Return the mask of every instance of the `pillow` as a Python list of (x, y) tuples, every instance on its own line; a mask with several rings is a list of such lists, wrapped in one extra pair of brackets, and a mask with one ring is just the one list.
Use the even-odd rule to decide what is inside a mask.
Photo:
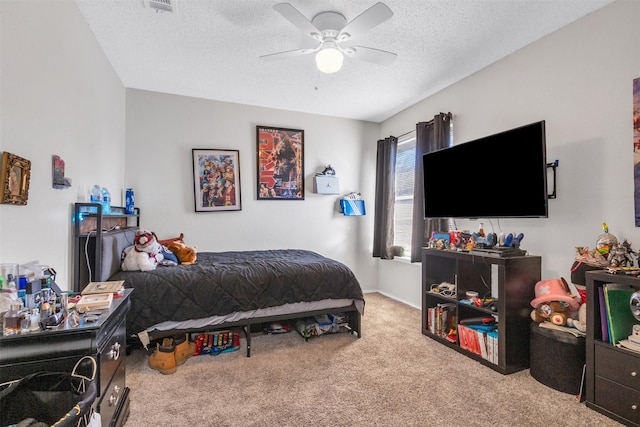
[(163, 246), (167, 246), (169, 243), (174, 242), (179, 242), (184, 243), (183, 240), (183, 233), (182, 233), (177, 237), (170, 238), (161, 240), (157, 236), (155, 232), (152, 232), (153, 236), (156, 238), (157, 242), (161, 244)]
[(176, 256), (173, 252), (169, 250), (166, 246), (162, 245), (161, 248), (161, 252), (163, 256), (163, 260), (160, 264), (160, 265), (167, 266), (174, 266), (179, 264), (178, 258)]

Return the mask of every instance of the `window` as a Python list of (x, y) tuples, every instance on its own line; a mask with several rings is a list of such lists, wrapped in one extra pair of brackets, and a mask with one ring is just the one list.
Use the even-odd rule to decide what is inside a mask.
[(394, 235), (394, 246), (398, 246), (404, 248), (404, 256), (409, 258), (411, 249), (414, 184), (416, 140), (415, 130), (399, 138), (397, 151), (395, 177), (395, 194)]

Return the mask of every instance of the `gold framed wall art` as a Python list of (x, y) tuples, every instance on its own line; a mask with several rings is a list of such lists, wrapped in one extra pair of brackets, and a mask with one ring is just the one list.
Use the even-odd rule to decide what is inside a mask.
[(2, 199), (0, 203), (4, 204), (27, 205), (29, 187), (31, 162), (28, 160), (8, 152), (3, 152), (2, 157), (2, 170), (0, 180), (0, 188), (2, 188)]

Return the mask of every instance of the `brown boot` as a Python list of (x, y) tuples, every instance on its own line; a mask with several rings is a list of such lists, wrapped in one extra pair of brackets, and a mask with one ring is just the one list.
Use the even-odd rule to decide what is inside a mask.
[(163, 338), (162, 345), (156, 343), (156, 351), (149, 356), (149, 367), (159, 371), (163, 374), (172, 374), (176, 372), (175, 345), (172, 337)]
[(188, 334), (184, 334), (177, 338), (174, 338), (175, 350), (175, 361), (177, 366), (179, 366), (186, 362), (186, 360), (190, 357), (195, 353), (196, 347), (195, 343), (189, 341)]

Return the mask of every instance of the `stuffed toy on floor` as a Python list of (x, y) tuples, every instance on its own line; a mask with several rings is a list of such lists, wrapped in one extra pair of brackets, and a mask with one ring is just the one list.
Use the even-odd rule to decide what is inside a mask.
[(124, 250), (124, 258), (121, 265), (122, 271), (149, 271), (156, 268), (158, 264), (162, 262), (164, 258), (162, 254), (162, 247), (150, 231), (144, 230), (137, 230), (134, 240), (134, 245), (129, 247)]

